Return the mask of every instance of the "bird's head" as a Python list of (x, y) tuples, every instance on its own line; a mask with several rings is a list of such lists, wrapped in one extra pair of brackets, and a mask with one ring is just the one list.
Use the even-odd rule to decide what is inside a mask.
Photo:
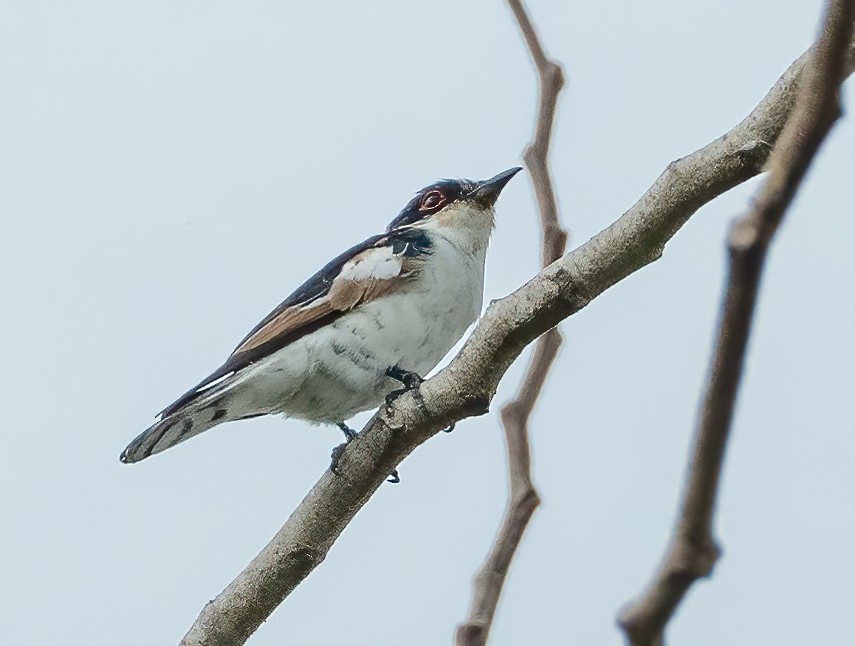
[(386, 231), (391, 231), (405, 227), (416, 227), (448, 233), (455, 231), (462, 233), (468, 231), (489, 233), (493, 225), (495, 202), (506, 184), (521, 168), (515, 167), (498, 174), (490, 179), (479, 181), (452, 179), (441, 180), (419, 191), (389, 225)]

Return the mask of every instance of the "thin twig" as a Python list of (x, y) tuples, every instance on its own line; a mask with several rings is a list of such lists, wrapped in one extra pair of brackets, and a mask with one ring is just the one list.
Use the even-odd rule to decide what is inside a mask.
[[(501, 377), (526, 345), (583, 307), (614, 284), (661, 257), (665, 245), (701, 206), (760, 172), (793, 107), (805, 63), (805, 55), (796, 60), (748, 117), (725, 135), (697, 151), (672, 163), (635, 205), (603, 232), (546, 268), (511, 295), (491, 305), (453, 362), (421, 386), (421, 403), (407, 393), (396, 400), (394, 420), (375, 416), (345, 451), (339, 464), (340, 476), (325, 472), (272, 540), (220, 594), (205, 606), (181, 643), (187, 646), (236, 646), (245, 642), (248, 637), (324, 558), (336, 539), (393, 468), (418, 446), (456, 420), (486, 412)], [(855, 70), (855, 42), (850, 43), (846, 75)]]
[[(474, 579), (469, 611), (466, 620), (457, 627), (455, 639), (457, 646), (480, 646), (486, 643), (509, 567), (534, 512), (541, 502), (532, 480), (528, 421), (562, 341), (561, 335), (556, 326), (538, 339), (524, 377), (513, 400), (502, 407), (501, 416), (507, 448), (509, 483), (508, 504), (494, 543)], [(564, 83), (563, 71), (559, 63), (547, 57), (521, 0), (508, 0), (539, 76), (539, 104), (533, 139), (524, 152), (523, 158), (532, 181), (541, 221), (542, 241), (542, 266), (546, 267), (563, 255), (567, 242), (567, 232), (561, 226), (555, 194), (548, 166), (548, 156), (558, 97)]]
[(700, 578), (710, 575), (720, 553), (713, 535), (713, 518), (721, 472), (762, 272), (768, 247), (790, 203), (819, 147), (840, 114), (839, 91), (844, 75), (845, 56), (855, 18), (855, 0), (831, 0), (823, 27), (806, 68), (795, 108), (770, 156), (768, 167), (770, 173), (750, 211), (733, 225), (729, 238), (729, 274), (716, 344), (688, 468), (687, 483), (673, 536), (660, 567), (643, 595), (620, 612), (619, 622), (632, 646), (663, 644), (665, 628), (690, 586)]

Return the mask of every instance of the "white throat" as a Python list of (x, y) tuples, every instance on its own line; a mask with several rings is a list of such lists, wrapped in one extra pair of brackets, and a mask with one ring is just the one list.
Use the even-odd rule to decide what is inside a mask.
[(442, 237), (463, 254), (471, 257), (481, 265), (482, 271), (490, 236), (494, 225), (494, 210), (481, 208), (465, 202), (459, 202), (448, 205), (436, 215), (416, 224), (416, 227)]

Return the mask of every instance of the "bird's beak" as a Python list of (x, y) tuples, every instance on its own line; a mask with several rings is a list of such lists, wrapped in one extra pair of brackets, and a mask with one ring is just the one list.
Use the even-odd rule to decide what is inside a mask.
[(498, 174), (491, 178), (478, 183), (474, 191), (470, 195), (468, 198), (488, 208), (492, 207), (495, 203), (504, 186), (509, 182), (512, 177), (522, 169), (521, 167), (514, 167)]

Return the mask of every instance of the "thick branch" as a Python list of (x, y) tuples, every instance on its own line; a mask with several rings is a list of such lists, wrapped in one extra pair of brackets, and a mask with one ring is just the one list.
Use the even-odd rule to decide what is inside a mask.
[[(409, 394), (398, 398), (394, 415), (377, 414), (342, 455), (339, 477), (326, 472), (266, 547), (229, 586), (204, 608), (181, 644), (214, 646), (242, 644), (283, 599), (321, 562), (337, 537), (397, 464), (422, 443), (456, 420), (486, 413), (500, 378), (525, 346), (622, 279), (660, 257), (666, 243), (701, 205), (759, 173), (793, 106), (795, 92), (805, 64), (804, 55), (793, 64), (748, 117), (727, 134), (685, 158), (672, 163), (633, 207), (612, 225), (569, 254), (556, 261), (515, 292), (490, 306), (461, 351), (449, 366), (421, 386), (422, 406)], [(855, 43), (850, 43), (847, 72), (851, 73), (855, 59)]]
[(855, 0), (831, 0), (825, 24), (806, 67), (796, 106), (769, 159), (769, 177), (762, 187), (752, 209), (733, 226), (729, 240), (729, 274), (716, 344), (690, 459), (687, 482), (674, 534), (658, 571), (642, 596), (622, 611), (619, 622), (632, 646), (662, 644), (665, 627), (691, 585), (700, 578), (710, 575), (720, 552), (713, 536), (713, 518), (721, 472), (762, 272), (768, 247), (809, 165), (839, 114), (839, 89), (843, 78), (844, 58), (855, 18)]
[[(456, 630), (456, 645), (461, 646), (480, 646), (486, 643), (509, 567), (529, 522), (541, 501), (532, 481), (528, 420), (561, 344), (561, 333), (555, 327), (539, 338), (516, 397), (502, 408), (501, 415), (507, 447), (509, 479), (509, 501), (494, 544), (474, 579), (468, 618)], [(547, 57), (521, 0), (509, 0), (509, 4), (518, 23), (538, 73), (540, 82), (538, 114), (533, 139), (524, 154), (524, 161), (531, 177), (540, 214), (542, 234), (542, 263), (544, 267), (561, 257), (566, 248), (567, 234), (560, 224), (556, 199), (547, 161), (558, 96), (564, 83), (561, 65)]]

